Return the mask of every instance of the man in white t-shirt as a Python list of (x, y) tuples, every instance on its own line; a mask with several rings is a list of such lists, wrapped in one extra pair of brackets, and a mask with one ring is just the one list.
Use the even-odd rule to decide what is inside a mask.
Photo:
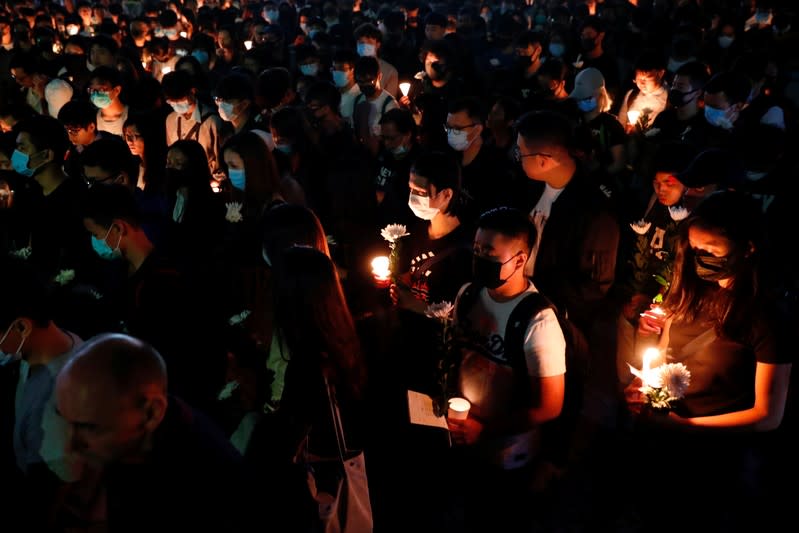
[[(527, 324), (510, 324), (524, 333), (514, 340), (523, 345), (511, 346), (512, 340), (506, 344), (509, 321), (515, 308), (529, 295), (538, 291), (523, 272), (536, 232), (526, 213), (517, 209), (501, 207), (486, 212), (480, 217), (474, 243), (473, 282), (461, 289), (455, 304), (455, 318), (458, 331), (462, 333), (465, 341), (458, 373), (458, 392), (472, 404), (466, 421), (448, 421), (453, 443), (464, 448), (470, 471), (466, 479), (474, 481), (474, 486), (466, 488), (467, 498), (477, 497), (473, 505), (467, 503), (467, 523), (476, 524), (476, 530), (487, 531), (490, 523), (499, 531), (506, 531), (530, 519), (528, 506), (523, 501), (540, 453), (541, 425), (560, 416), (564, 401), (566, 362), (566, 343), (557, 315), (549, 306), (523, 319), (514, 315), (513, 320), (530, 320)], [(496, 523), (497, 519), (508, 520), (507, 529)]]
[(399, 107), (396, 99), (380, 87), (380, 82), (382, 75), (376, 57), (362, 57), (356, 62), (354, 72), (355, 80), (362, 94), (355, 98), (353, 110), (353, 125), (357, 137), (370, 151), (374, 156), (378, 153), (380, 146), (379, 138), (380, 132), (380, 121), (385, 113), (390, 110)]

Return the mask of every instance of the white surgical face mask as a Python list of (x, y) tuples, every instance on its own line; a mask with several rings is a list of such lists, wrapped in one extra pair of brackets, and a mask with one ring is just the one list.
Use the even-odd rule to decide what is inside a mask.
[(364, 57), (368, 56), (372, 57), (376, 56), (376, 49), (375, 45), (370, 44), (366, 43), (360, 43), (360, 41), (357, 45), (357, 52), (359, 56)]
[(430, 207), (430, 197), (425, 197), (410, 193), (408, 204), (414, 215), (423, 220), (431, 220), (439, 213), (439, 209)]
[(308, 76), (317, 76), (319, 69), (319, 63), (312, 63), (300, 65), (300, 70), (303, 75)]
[(218, 104), (219, 115), (222, 119), (226, 121), (231, 122), (235, 117), (234, 110), (235, 104), (227, 102), (222, 102)]
[(457, 151), (465, 151), (469, 147), (471, 143), (468, 139), (468, 133), (465, 131), (452, 130), (448, 132), (447, 138), (449, 146)]
[(722, 35), (718, 37), (718, 43), (720, 48), (725, 49), (729, 48), (733, 42), (734, 41), (734, 37), (729, 36), (725, 35)]
[(181, 102), (176, 102), (170, 104), (174, 111), (179, 114), (184, 115), (191, 110), (191, 103), (188, 101), (183, 101)]

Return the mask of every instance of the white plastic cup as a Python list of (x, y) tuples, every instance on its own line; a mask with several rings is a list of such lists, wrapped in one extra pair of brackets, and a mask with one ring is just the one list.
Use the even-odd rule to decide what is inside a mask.
[(464, 398), (456, 397), (448, 399), (448, 413), (447, 418), (451, 420), (463, 420), (467, 419), (470, 408), (470, 402)]

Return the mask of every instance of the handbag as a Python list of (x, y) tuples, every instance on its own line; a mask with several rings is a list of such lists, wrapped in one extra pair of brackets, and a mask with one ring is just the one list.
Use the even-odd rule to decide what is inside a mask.
[(338, 451), (338, 457), (321, 457), (308, 453), (308, 436), (303, 441), (303, 449), (299, 454), (306, 469), (306, 480), (310, 495), (319, 510), (316, 531), (327, 533), (371, 533), (373, 529), (373, 517), (365, 461), (364, 450), (348, 450), (346, 443), (342, 423), (334, 389), (325, 375), (325, 381), (330, 409), (336, 436)]

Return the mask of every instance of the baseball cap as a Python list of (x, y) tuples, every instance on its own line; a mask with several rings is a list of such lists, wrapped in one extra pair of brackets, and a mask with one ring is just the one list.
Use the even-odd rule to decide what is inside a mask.
[(574, 88), (568, 98), (578, 100), (583, 100), (591, 97), (600, 88), (605, 86), (605, 79), (601, 72), (596, 68), (590, 67), (580, 71), (575, 78)]
[(717, 148), (711, 148), (701, 152), (695, 157), (684, 171), (674, 175), (684, 186), (691, 188), (699, 188), (714, 185), (724, 188), (733, 187), (744, 180), (744, 172), (743, 167), (737, 157), (728, 151)]

